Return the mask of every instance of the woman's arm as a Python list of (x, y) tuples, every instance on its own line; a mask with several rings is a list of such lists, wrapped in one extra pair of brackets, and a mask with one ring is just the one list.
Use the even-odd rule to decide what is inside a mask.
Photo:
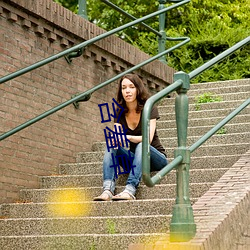
[[(152, 141), (155, 133), (156, 125), (156, 119), (151, 119), (150, 122), (150, 145)], [(127, 135), (127, 139), (134, 143), (138, 143), (142, 142), (142, 136)]]

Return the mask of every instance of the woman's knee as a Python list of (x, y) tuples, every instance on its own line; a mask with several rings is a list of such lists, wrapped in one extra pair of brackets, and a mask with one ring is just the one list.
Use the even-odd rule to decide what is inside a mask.
[(136, 154), (137, 151), (142, 152), (142, 142), (138, 143), (136, 147), (135, 152)]

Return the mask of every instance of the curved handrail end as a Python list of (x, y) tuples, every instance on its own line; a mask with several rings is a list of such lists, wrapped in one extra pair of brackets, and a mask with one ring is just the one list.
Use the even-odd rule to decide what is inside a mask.
[(142, 175), (143, 180), (146, 185), (146, 186), (151, 187), (152, 187), (156, 184), (152, 181), (150, 174), (144, 173)]

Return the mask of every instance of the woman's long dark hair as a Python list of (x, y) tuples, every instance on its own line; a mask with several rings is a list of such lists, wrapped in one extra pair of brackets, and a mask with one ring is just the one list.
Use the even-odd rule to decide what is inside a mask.
[(136, 112), (139, 113), (140, 113), (143, 108), (145, 103), (149, 96), (148, 92), (139, 76), (135, 74), (129, 74), (125, 75), (120, 79), (118, 88), (117, 97), (117, 102), (124, 108), (124, 112), (127, 113), (128, 111), (128, 107), (127, 109), (126, 103), (122, 95), (122, 81), (125, 79), (127, 79), (131, 81), (135, 86), (137, 90), (137, 105)]

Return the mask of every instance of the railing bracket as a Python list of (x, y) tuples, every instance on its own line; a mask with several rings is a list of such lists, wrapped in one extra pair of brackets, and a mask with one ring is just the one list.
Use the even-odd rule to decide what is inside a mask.
[[(91, 98), (91, 94), (87, 94), (87, 95), (78, 100), (74, 102), (73, 103), (74, 107), (77, 109), (79, 109), (79, 102), (83, 102), (87, 101)], [(74, 94), (76, 95), (72, 95), (71, 98), (72, 99), (79, 95), (80, 94)]]
[(72, 60), (72, 58), (80, 57), (83, 53), (83, 50), (85, 49), (82, 48), (76, 51), (74, 51), (70, 53), (65, 56), (64, 57), (68, 63), (69, 64), (71, 64)]

